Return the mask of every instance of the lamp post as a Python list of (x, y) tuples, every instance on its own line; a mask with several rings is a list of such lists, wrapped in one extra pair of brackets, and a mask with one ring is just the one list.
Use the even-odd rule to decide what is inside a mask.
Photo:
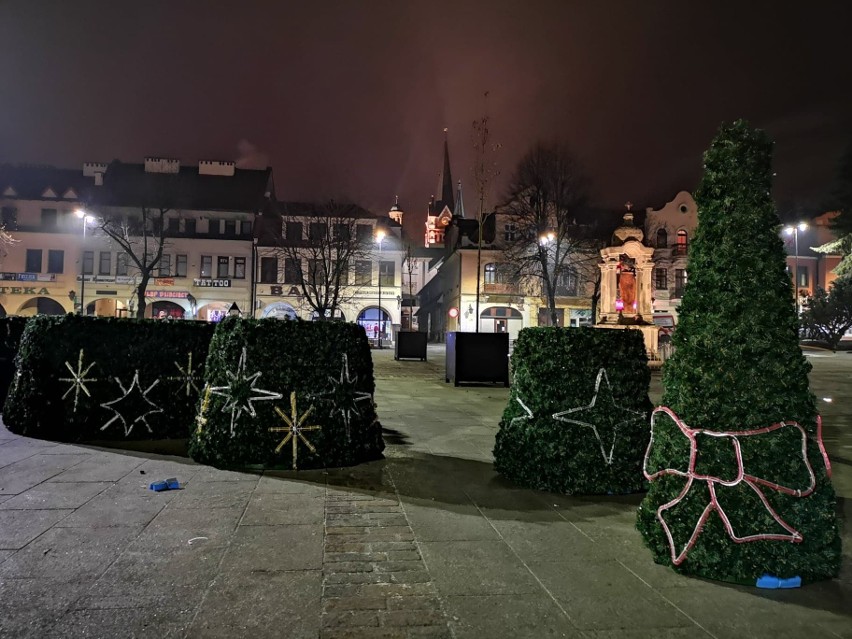
[(382, 243), (387, 233), (382, 229), (378, 229), (375, 235), (375, 239), (378, 244), (379, 250), (378, 286), (378, 303), (379, 327), (377, 348), (382, 349), (383, 316), (383, 313), (381, 303), (382, 284), (381, 261), (381, 255)]
[(83, 247), (81, 253), (81, 265), (80, 269), (81, 279), (80, 310), (80, 315), (86, 315), (85, 302), (85, 275), (84, 268), (86, 231), (89, 223), (94, 220), (94, 217), (88, 214), (82, 209), (77, 209), (74, 214), (82, 220), (83, 232)]
[(804, 232), (808, 227), (807, 223), (803, 222), (799, 222), (798, 224), (786, 227), (784, 231), (787, 236), (793, 235), (794, 239), (794, 262), (793, 285), (794, 298), (796, 306), (797, 318), (801, 312), (799, 299), (798, 286), (798, 270), (799, 266), (798, 255), (798, 234), (800, 231)]

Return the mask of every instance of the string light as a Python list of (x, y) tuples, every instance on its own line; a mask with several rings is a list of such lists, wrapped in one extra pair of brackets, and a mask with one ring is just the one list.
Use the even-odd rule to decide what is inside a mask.
[[(770, 504), (760, 487), (764, 487), (795, 497), (806, 497), (812, 494), (816, 487), (816, 478), (807, 453), (807, 431), (796, 421), (782, 421), (760, 429), (741, 431), (716, 431), (689, 428), (669, 407), (659, 407), (653, 410), (651, 421), (651, 437), (643, 462), (643, 474), (650, 483), (663, 475), (674, 475), (687, 478), (686, 484), (676, 498), (662, 505), (657, 509), (656, 514), (669, 543), (671, 558), (674, 565), (680, 565), (696, 543), (710, 514), (715, 510), (718, 514), (729, 537), (736, 543), (742, 543), (764, 540), (786, 541), (799, 544), (803, 539), (801, 533), (784, 521)], [(748, 474), (745, 469), (739, 438), (765, 435), (791, 427), (798, 430), (802, 439), (801, 453), (810, 478), (808, 487), (803, 490), (788, 487)], [(734, 532), (733, 525), (716, 497), (717, 486), (732, 487), (744, 482), (755, 492), (769, 514), (789, 534), (759, 533), (740, 537)], [(687, 471), (666, 468), (653, 473), (648, 472), (648, 462), (654, 442), (655, 429), (657, 416), (662, 413), (669, 416), (689, 441), (690, 449)], [(695, 481), (705, 481), (711, 498), (710, 502), (703, 511), (684, 547), (678, 552), (672, 533), (663, 516), (665, 512), (676, 506), (687, 496)], [(731, 438), (737, 463), (737, 474), (733, 480), (725, 480), (719, 477), (697, 473), (695, 469), (698, 453), (697, 435)], [(830, 463), (822, 439), (822, 417), (817, 416), (817, 443), (829, 476), (831, 472)]]

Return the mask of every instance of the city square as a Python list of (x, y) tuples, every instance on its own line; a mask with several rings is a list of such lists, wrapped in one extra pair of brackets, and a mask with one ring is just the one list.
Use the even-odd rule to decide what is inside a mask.
[[(378, 402), (387, 447), (384, 460), (349, 468), (320, 471), (245, 473), (215, 470), (174, 456), (94, 446), (72, 446), (18, 437), (3, 431), (0, 447), (0, 595), (4, 604), (0, 635), (14, 637), (394, 637), (692, 637), (851, 636), (849, 526), (844, 527), (844, 565), (839, 578), (792, 590), (763, 590), (686, 577), (653, 563), (634, 525), (641, 495), (574, 497), (516, 488), (492, 471), (493, 438), (509, 390), (491, 385), (446, 388), (442, 346), (430, 346), (428, 362), (395, 362), (390, 350), (374, 350)], [(852, 413), (849, 395), (852, 354), (812, 351), (811, 388), (819, 400), (842, 520), (849, 521), (852, 490)], [(181, 491), (151, 493), (148, 483), (168, 476), (180, 479)], [(660, 400), (661, 377), (652, 377), (652, 400)]]

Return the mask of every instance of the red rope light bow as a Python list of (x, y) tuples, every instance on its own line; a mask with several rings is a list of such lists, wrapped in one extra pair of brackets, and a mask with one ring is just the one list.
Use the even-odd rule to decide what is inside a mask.
[[(651, 482), (663, 475), (674, 475), (687, 478), (687, 482), (676, 498), (660, 506), (655, 513), (668, 539), (673, 565), (679, 565), (684, 561), (700, 535), (707, 520), (714, 510), (718, 513), (728, 535), (736, 544), (762, 540), (773, 540), (800, 543), (803, 538), (800, 532), (784, 521), (769, 503), (760, 487), (768, 488), (794, 497), (808, 497), (816, 488), (816, 478), (807, 454), (807, 431), (796, 421), (783, 421), (764, 428), (752, 430), (723, 432), (689, 428), (669, 407), (658, 407), (652, 412), (651, 425), (651, 438), (643, 461), (643, 472), (647, 480)], [(784, 428), (796, 428), (801, 435), (803, 459), (809, 475), (809, 484), (804, 490), (788, 487), (748, 474), (745, 469), (739, 438), (757, 436), (779, 431)], [(742, 536), (736, 534), (728, 517), (717, 498), (717, 486), (732, 487), (744, 482), (754, 491), (769, 514), (787, 533), (760, 533)], [(688, 467), (686, 472), (668, 467), (650, 474), (647, 469), (649, 457), (654, 443), (654, 429), (656, 418), (662, 412), (670, 417), (689, 441), (690, 449)], [(663, 516), (665, 512), (676, 506), (686, 497), (695, 481), (706, 482), (711, 500), (702, 513), (685, 546), (678, 552), (672, 533)], [(732, 443), (737, 463), (737, 474), (731, 481), (719, 477), (697, 473), (695, 467), (698, 454), (697, 435), (729, 438)], [(829, 477), (831, 476), (831, 466), (822, 439), (822, 420), (818, 415), (816, 440)]]

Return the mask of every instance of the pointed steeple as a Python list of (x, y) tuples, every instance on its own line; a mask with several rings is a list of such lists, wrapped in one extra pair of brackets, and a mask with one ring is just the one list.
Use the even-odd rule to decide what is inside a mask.
[(448, 143), (448, 129), (445, 127), (444, 151), (443, 168), (439, 178), (438, 190), (441, 194), (440, 201), (440, 209), (444, 206), (449, 207), (451, 211), (455, 212), (455, 204), (453, 192), (453, 183), (450, 166)]
[(459, 217), (464, 219), (465, 215), (463, 201), (462, 186), (461, 179), (458, 182), (458, 187), (456, 197), (456, 209), (454, 209), (454, 214)]
[(389, 217), (397, 222), (402, 226), (404, 212), (402, 210), (399, 206), (399, 199), (398, 194), (395, 198), (395, 202), (391, 208), (388, 214)]

